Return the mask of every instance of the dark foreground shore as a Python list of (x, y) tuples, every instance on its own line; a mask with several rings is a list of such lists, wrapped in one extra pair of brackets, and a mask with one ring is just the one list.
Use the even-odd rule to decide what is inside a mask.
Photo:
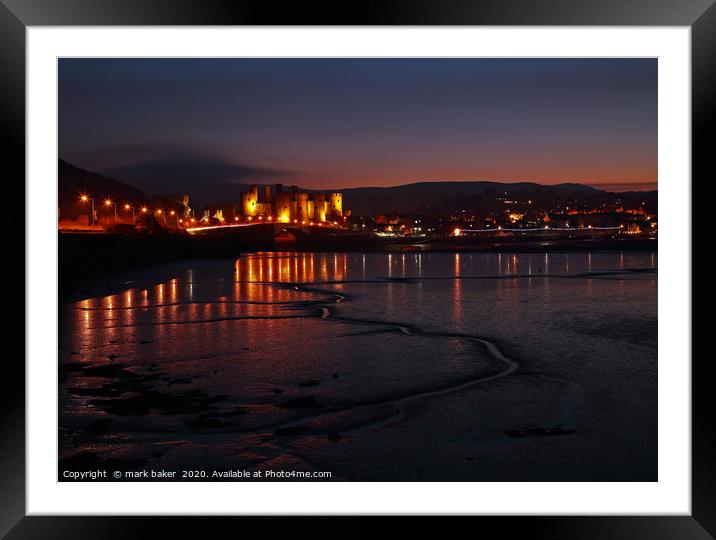
[(131, 235), (105, 234), (59, 233), (58, 242), (58, 288), (61, 297), (71, 295), (78, 281), (121, 271), (142, 268), (147, 266), (185, 259), (195, 259), (239, 256), (241, 249), (227, 238), (194, 238), (185, 234), (135, 234)]
[[(60, 302), (58, 332), (59, 481), (249, 481), (657, 481), (657, 254), (653, 251), (595, 251), (521, 254), (404, 252), (294, 253), (267, 252), (214, 260), (189, 259), (156, 264), (82, 280), (81, 300)], [(80, 476), (86, 472), (105, 473), (100, 479)], [(310, 475), (269, 478), (268, 473)], [(249, 470), (252, 478), (229, 475)]]

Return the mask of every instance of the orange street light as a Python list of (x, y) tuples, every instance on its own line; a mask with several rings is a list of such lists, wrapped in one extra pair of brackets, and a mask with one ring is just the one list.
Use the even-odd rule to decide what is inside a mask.
[(132, 214), (132, 221), (134, 224), (135, 220), (135, 211), (134, 206), (131, 205), (127, 203), (127, 204), (124, 205), (125, 210), (129, 211), (131, 208)]
[(146, 213), (148, 211), (147, 207), (142, 207), (141, 210), (142, 213)]
[(106, 199), (104, 202), (105, 206), (113, 206), (114, 208), (114, 220), (116, 226), (117, 220), (117, 210), (116, 203), (113, 203), (110, 199)]
[(80, 201), (84, 203), (85, 202), (90, 201), (91, 203), (91, 221), (92, 227), (94, 227), (95, 221), (94, 199), (89, 197), (85, 194), (80, 195)]

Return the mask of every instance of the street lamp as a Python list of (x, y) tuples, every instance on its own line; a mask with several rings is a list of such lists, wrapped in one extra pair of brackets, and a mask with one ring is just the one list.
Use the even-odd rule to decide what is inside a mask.
[(135, 211), (134, 206), (129, 204), (125, 204), (124, 206), (125, 210), (130, 210), (131, 208), (132, 214), (132, 222), (135, 223)]
[(106, 207), (107, 206), (113, 206), (114, 208), (114, 220), (115, 226), (117, 223), (117, 210), (116, 203), (115, 203), (109, 199), (106, 199), (104, 203)]
[(84, 194), (80, 196), (80, 201), (84, 203), (88, 201), (88, 199), (91, 203), (91, 221), (92, 227), (94, 227), (95, 221), (94, 199), (89, 197), (85, 194)]

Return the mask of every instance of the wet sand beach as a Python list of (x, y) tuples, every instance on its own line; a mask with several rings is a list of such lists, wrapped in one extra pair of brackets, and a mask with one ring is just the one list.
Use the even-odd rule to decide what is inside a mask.
[(59, 437), (60, 470), (86, 468), (218, 471), (265, 470), (330, 471), (332, 481), (656, 481), (657, 267), (656, 252), (500, 253), (284, 253), (252, 253), (235, 259), (181, 261), (105, 279), (110, 290), (73, 298), (60, 304)]

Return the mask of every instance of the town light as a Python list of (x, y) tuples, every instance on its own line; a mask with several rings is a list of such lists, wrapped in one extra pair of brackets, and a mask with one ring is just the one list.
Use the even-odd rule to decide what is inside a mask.
[(142, 213), (146, 213), (148, 211), (147, 207), (142, 207), (141, 210)]
[(458, 228), (455, 228), (453, 232), (453, 235), (457, 237), (458, 236), (460, 236), (461, 232), (462, 231)]
[(91, 205), (91, 226), (94, 227), (95, 223), (95, 214), (94, 199), (89, 197), (85, 194), (80, 195), (80, 201), (84, 203), (85, 202), (90, 201)]
[(128, 211), (131, 209), (132, 217), (132, 223), (134, 223), (136, 222), (135, 215), (135, 210), (134, 206), (133, 206), (128, 203), (127, 202), (124, 206), (125, 210)]
[(111, 199), (106, 199), (104, 202), (105, 206), (109, 206), (107, 207), (113, 206), (114, 208), (114, 220), (115, 226), (117, 223), (117, 208), (116, 204), (111, 201)]

